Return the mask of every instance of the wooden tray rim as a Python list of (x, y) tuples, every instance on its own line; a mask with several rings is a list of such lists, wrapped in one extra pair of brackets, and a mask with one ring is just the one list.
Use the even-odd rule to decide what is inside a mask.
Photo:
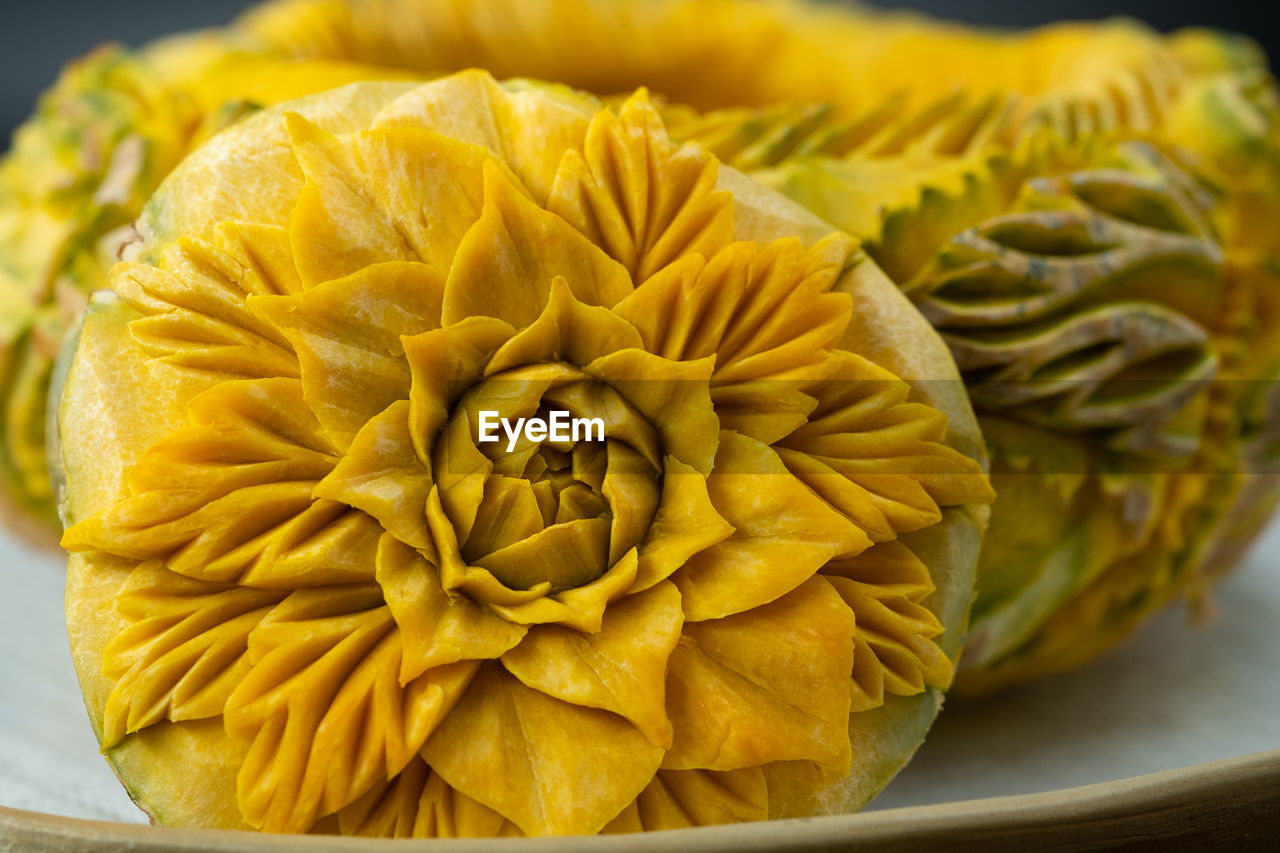
[(70, 818), (0, 806), (0, 852), (85, 850), (114, 853), (174, 850), (183, 853), (239, 853), (246, 851), (321, 853), (383, 853), (390, 849), (429, 849), (435, 853), (628, 853), (643, 850), (751, 853), (855, 849), (859, 852), (986, 849), (1033, 846), (1042, 850), (1075, 850), (1153, 844), (1164, 850), (1245, 849), (1280, 843), (1280, 753), (1278, 749), (1168, 771), (1049, 792), (863, 812), (859, 814), (776, 821), (634, 835), (540, 839), (386, 841), (325, 836), (274, 836), (246, 832), (179, 829)]

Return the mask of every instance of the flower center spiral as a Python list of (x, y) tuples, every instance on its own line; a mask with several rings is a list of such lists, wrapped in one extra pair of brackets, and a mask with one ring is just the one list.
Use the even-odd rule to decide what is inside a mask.
[[(479, 382), (463, 392), (433, 452), (443, 508), (457, 534), (461, 558), (469, 565), (482, 567), (510, 590), (556, 592), (581, 587), (599, 578), (642, 541), (660, 504), (661, 443), (657, 434), (640, 413), (611, 385), (566, 364), (552, 363), (507, 370)], [(559, 414), (559, 419), (603, 425), (603, 434), (580, 430), (576, 441), (572, 431), (524, 431), (512, 426), (536, 420), (549, 425)], [(482, 440), (481, 421), (503, 423), (500, 440)]]

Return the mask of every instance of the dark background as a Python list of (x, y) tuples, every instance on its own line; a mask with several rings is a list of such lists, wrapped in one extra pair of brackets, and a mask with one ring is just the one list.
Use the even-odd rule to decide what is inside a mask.
[[(12, 129), (32, 111), (38, 93), (53, 82), (61, 65), (104, 41), (121, 41), (132, 46), (166, 33), (224, 23), (253, 4), (250, 0), (25, 0), (5, 0), (0, 3), (0, 149), (6, 149)], [(989, 25), (1028, 26), (1064, 19), (1092, 19), (1121, 14), (1136, 17), (1163, 31), (1189, 25), (1208, 25), (1243, 32), (1260, 41), (1272, 57), (1280, 56), (1279, 0), (1031, 0), (882, 0), (876, 5), (919, 9), (942, 17)]]

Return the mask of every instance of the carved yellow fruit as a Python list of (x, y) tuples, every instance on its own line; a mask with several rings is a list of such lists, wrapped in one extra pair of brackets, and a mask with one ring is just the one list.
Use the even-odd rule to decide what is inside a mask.
[[(972, 414), (949, 357), (930, 327), (849, 238), (689, 145), (675, 145), (642, 91), (613, 111), (566, 91), (467, 72), (425, 85), (357, 84), (264, 112), (219, 135), (183, 162), (149, 203), (107, 293), (92, 301), (69, 366), (58, 422), (67, 499), (68, 621), (77, 668), (104, 752), (136, 800), (162, 823), (391, 836), (484, 836), (619, 832), (853, 810), (873, 796), (912, 753), (934, 716), (960, 646), (989, 491)], [(478, 440), (481, 413), (517, 420), (554, 410), (601, 420), (605, 440), (517, 437), (513, 447)]]
[[(1276, 97), (1260, 53), (1247, 40), (1192, 30), (1164, 38), (1132, 22), (1058, 25), (1027, 33), (989, 33), (921, 18), (789, 3), (591, 0), (280, 0), (253, 12), (232, 28), (240, 58), (199, 81), (207, 104), (247, 83), (274, 80), (260, 69), (284, 56), (303, 61), (395, 67), (430, 74), (479, 64), (505, 74), (548, 78), (608, 95), (646, 84), (667, 101), (659, 106), (675, 138), (700, 140), (721, 159), (782, 190), (865, 242), (876, 262), (909, 291), (957, 350), (982, 406), (1003, 495), (983, 565), (978, 628), (967, 681), (976, 689), (1074, 666), (1115, 643), (1164, 602), (1181, 595), (1197, 598), (1236, 561), (1278, 498), (1270, 477), (1238, 477), (1239, 471), (1274, 472), (1279, 311), (1273, 295), (1280, 265)], [(1097, 355), (1107, 343), (1124, 344), (1082, 374), (1080, 388), (1119, 388), (1108, 380), (1163, 352), (1164, 392), (1111, 422), (1085, 423), (1097, 413), (1058, 393), (1019, 403), (997, 399), (999, 387), (1077, 356)], [(30, 415), (43, 404), (49, 356), (61, 327), (23, 323), (47, 333), (20, 337), (6, 422), (32, 482), (42, 477), (44, 432)], [(1038, 331), (986, 302), (1036, 307), (1052, 328)], [(1210, 374), (1213, 390), (1183, 393)], [(1002, 334), (1012, 338), (995, 347), (978, 339)], [(1095, 241), (1088, 229), (1104, 230), (1113, 244)], [(22, 227), (37, 230), (44, 220), (27, 216)], [(303, 64), (294, 84), (314, 79)]]
[(1164, 38), (1133, 21), (1055, 25), (1028, 32), (990, 32), (907, 15), (798, 3), (668, 0), (637, 2), (473, 0), (278, 0), (247, 16), (240, 27), (276, 50), (299, 56), (339, 56), (435, 69), (473, 65), (565, 82), (603, 95), (645, 84), (668, 100), (664, 114), (676, 139), (692, 139), (856, 237), (944, 334), (966, 375), (992, 454), (998, 499), (980, 569), (975, 629), (960, 686), (979, 691), (1077, 666), (1109, 648), (1169, 600), (1203, 600), (1211, 582), (1233, 566), (1279, 502), (1280, 320), (1274, 295), (1280, 260), (1280, 102), (1262, 53), (1248, 39), (1192, 29)]

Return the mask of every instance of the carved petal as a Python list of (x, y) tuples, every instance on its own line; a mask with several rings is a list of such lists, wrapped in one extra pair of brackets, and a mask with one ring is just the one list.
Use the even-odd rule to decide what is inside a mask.
[(315, 497), (339, 501), (364, 511), (377, 520), (383, 528), (410, 546), (430, 550), (431, 542), (426, 523), (426, 501), (433, 484), (430, 472), (415, 453), (409, 430), (409, 402), (401, 399), (370, 420), (357, 435), (347, 453), (313, 491)]
[(824, 360), (825, 352), (842, 338), (854, 308), (848, 294), (829, 292), (855, 252), (856, 244), (844, 234), (832, 234), (807, 250), (793, 237), (764, 246), (751, 257), (744, 289), (734, 313), (723, 332), (717, 348), (717, 381), (721, 383), (771, 378), (801, 378)]
[(195, 397), (188, 406), (189, 425), (170, 434), (144, 453), (128, 478), (132, 494), (101, 513), (71, 527), (64, 535), (64, 545), (73, 550), (93, 548), (137, 559), (164, 559), (170, 569), (196, 578), (223, 582), (237, 580), (262, 586), (318, 585), (371, 579), (378, 526), (362, 513), (350, 514), (342, 505), (312, 500), (311, 489), (335, 466), (334, 450), (302, 400), (301, 383), (291, 379), (227, 381)]
[(249, 669), (247, 636), (283, 597), (285, 593), (232, 587), (193, 580), (168, 571), (157, 563), (145, 563), (134, 569), (116, 597), (116, 608), (131, 624), (113, 638), (105, 651), (103, 673), (116, 681), (105, 707), (103, 725), (103, 749), (109, 748), (129, 734), (165, 719), (175, 721), (199, 719), (221, 715), (228, 696)]
[(520, 329), (534, 322), (546, 304), (554, 278), (563, 276), (576, 297), (585, 304), (611, 307), (633, 289), (627, 271), (559, 217), (534, 204), (506, 173), (494, 166), (486, 164), (484, 209), (481, 217), (463, 238), (447, 281), (442, 321), (447, 325), (471, 316), (494, 316)]
[(465, 386), (481, 378), (486, 363), (494, 351), (513, 335), (515, 330), (505, 322), (485, 316), (466, 317), (450, 326), (402, 339), (402, 344), (412, 371), (410, 422), (410, 432), (420, 459), (425, 463), (431, 462), (430, 448), (448, 419), (450, 409)]
[(697, 145), (674, 146), (657, 114), (643, 89), (626, 101), (617, 116), (607, 110), (599, 112), (589, 126), (582, 154), (571, 149), (565, 154), (547, 205), (626, 267), (634, 280), (640, 283), (683, 254), (696, 253), (709, 255), (733, 239), (732, 196), (716, 188), (718, 165), (716, 159)]
[[(408, 92), (387, 105), (376, 118), (374, 127), (429, 126), (449, 137), (485, 147), (501, 156), (540, 203), (544, 203), (563, 153), (567, 149), (580, 148), (594, 110), (584, 105), (553, 97), (548, 99), (543, 91), (514, 89), (500, 85), (486, 70), (471, 69), (432, 81)], [(458, 110), (458, 103), (483, 103), (488, 109)]]
[(934, 640), (944, 631), (936, 615), (921, 604), (935, 589), (927, 567), (906, 546), (898, 542), (884, 542), (852, 558), (834, 561), (823, 569), (823, 573), (855, 615), (856, 627), (852, 695), (854, 712), (880, 706), (885, 691), (898, 695), (915, 695), (930, 687), (944, 689), (950, 686), (953, 665)]
[(468, 542), (477, 521), (481, 505), (489, 488), (489, 482), (494, 466), (493, 462), (479, 450), (472, 436), (471, 420), (466, 413), (460, 413), (449, 421), (442, 434), (437, 438), (433, 452), (433, 472), (438, 480), (437, 493), (452, 529), (451, 534), (461, 543)]
[(564, 277), (558, 275), (552, 282), (549, 298), (538, 319), (522, 330), (496, 352), (486, 368), (486, 375), (524, 365), (552, 361), (584, 366), (597, 358), (619, 350), (641, 346), (640, 336), (630, 324), (603, 307), (586, 305), (575, 297)]
[(377, 579), (393, 615), (404, 637), (404, 653), (399, 675), (401, 683), (408, 683), (432, 668), (462, 660), (484, 660), (497, 658), (517, 645), (526, 634), (527, 628), (507, 621), (473, 602), (466, 595), (449, 595), (441, 586), (438, 571), (417, 552), (388, 535), (383, 538), (378, 554)]
[(640, 330), (648, 350), (668, 358), (684, 360), (716, 356), (712, 395), (722, 426), (771, 444), (802, 424), (817, 403), (797, 381), (824, 377), (831, 347), (839, 342), (851, 318), (852, 302), (847, 294), (829, 292), (853, 253), (854, 243), (842, 235), (832, 235), (806, 250), (797, 239), (782, 240), (761, 248), (751, 243), (732, 243), (704, 264), (697, 258), (682, 259), (640, 286), (614, 309)]
[(670, 746), (670, 726), (665, 713), (665, 683), (667, 660), (679, 639), (682, 620), (679, 592), (669, 583), (662, 583), (646, 592), (625, 597), (607, 608), (599, 633), (589, 634), (556, 626), (535, 627), (518, 647), (502, 656), (503, 666), (528, 686), (570, 703), (611, 711), (630, 720), (657, 746)]
[(672, 359), (688, 360), (716, 356), (715, 378), (723, 382), (788, 376), (825, 359), (825, 350), (840, 341), (853, 307), (849, 295), (829, 292), (854, 251), (853, 241), (842, 235), (830, 235), (808, 250), (797, 239), (784, 239), (760, 248), (750, 242), (729, 245), (703, 263), (693, 258), (681, 261), (644, 283), (613, 309), (639, 329), (647, 350)]
[(547, 525), (533, 487), (527, 479), (500, 475), (486, 478), (484, 493), (476, 512), (463, 549), (464, 557), (477, 562), (488, 555), (514, 545), (542, 531)]
[(348, 275), (373, 264), (388, 261), (420, 261), (448, 269), (462, 236), (477, 218), (481, 207), (482, 165), (494, 161), (488, 150), (421, 129), (400, 128), (369, 131), (338, 139), (293, 113), (286, 116), (295, 156), (307, 180), (293, 211), (290, 228), (294, 254), (301, 277), (308, 287)]
[(814, 386), (811, 392), (822, 401), (806, 424), (781, 441), (779, 453), (791, 471), (879, 542), (936, 523), (941, 517), (939, 506), (990, 501), (994, 494), (978, 463), (942, 443), (947, 433), (947, 417), (932, 407), (907, 401), (910, 387), (887, 371), (854, 354), (839, 351), (831, 378)]
[(603, 575), (608, 568), (610, 520), (602, 518), (587, 518), (551, 525), (500, 550), (485, 555), (477, 560), (476, 564), (488, 570), (506, 585), (514, 589), (528, 589), (547, 580), (554, 591), (578, 588)]
[(715, 471), (708, 479), (708, 492), (717, 511), (735, 530), (732, 536), (695, 554), (672, 577), (684, 597), (685, 618), (691, 621), (714, 619), (746, 611), (772, 601), (799, 586), (836, 555), (858, 552), (872, 544), (863, 531), (828, 507), (798, 479), (787, 472), (774, 450), (758, 442), (727, 430), (721, 433)]
[(494, 609), (508, 619), (524, 624), (543, 624), (556, 623), (588, 633), (598, 632), (607, 607), (633, 587), (638, 566), (636, 549), (628, 552), (603, 575), (585, 586), (565, 590), (552, 596), (541, 596), (522, 603), (510, 605), (494, 605)]
[(411, 838), (421, 798), (431, 771), (420, 757), (414, 757), (400, 774), (390, 779), (378, 782), (371, 789), (337, 813), (339, 834), (346, 836), (381, 838)]
[(396, 262), (371, 265), (350, 275), (312, 288), (305, 295), (257, 297), (248, 300), (255, 311), (272, 321), (290, 341), (300, 360), (305, 399), (319, 421), (345, 446), (368, 420), (393, 402), (408, 397), (410, 373), (399, 337), (418, 334), (438, 327), (444, 276), (435, 268), (419, 263)]
[(598, 358), (584, 368), (586, 372), (605, 381), (629, 401), (660, 434), (666, 452), (705, 474), (710, 471), (719, 424), (709, 396), (708, 383), (714, 365), (710, 358), (693, 361), (670, 361), (640, 349), (626, 349)]
[(217, 246), (237, 261), (242, 266), (245, 291), (251, 295), (285, 295), (299, 293), (304, 289), (294, 261), (287, 227), (243, 222), (223, 222), (215, 228)]
[(605, 833), (652, 831), (762, 820), (768, 818), (768, 791), (764, 771), (759, 767), (746, 767), (738, 770), (724, 771), (694, 770), (660, 770), (639, 797), (605, 828)]
[(460, 553), (455, 526), (443, 508), (438, 487), (428, 497), (427, 516), (439, 565), (442, 587), (451, 594), (465, 594), (473, 600), (492, 607), (522, 605), (543, 597), (550, 589), (550, 583), (545, 581), (529, 589), (517, 590), (505, 585), (484, 568), (467, 564)]
[(403, 772), (390, 781), (381, 782), (359, 799), (338, 813), (339, 831), (344, 835), (385, 838), (488, 838), (521, 834), (517, 828), (499, 814), (452, 788), (420, 758), (414, 758)]
[(478, 664), (465, 662), (437, 668), (403, 686), (399, 682), (403, 640), (376, 587), (348, 587), (295, 592), (250, 634), (251, 670), (229, 698), (224, 716), (229, 734), (250, 742), (237, 782), (241, 812), (251, 825), (269, 831), (307, 831), (319, 817), (337, 811), (360, 797), (379, 781), (402, 771), (466, 688)]
[(203, 371), (251, 377), (299, 376), (298, 363), (283, 335), (248, 309), (245, 298), (264, 284), (233, 257), (204, 242), (185, 237), (165, 248), (158, 266), (133, 263), (122, 264), (111, 271), (112, 288), (147, 316), (131, 323), (131, 333), (147, 352), (172, 364)]
[(426, 744), (422, 756), (451, 786), (504, 815), (528, 835), (590, 834), (598, 831), (646, 787), (661, 762), (662, 749), (651, 744), (631, 723), (611, 713), (567, 703), (527, 687), (495, 664), (486, 665), (453, 711)]
[(611, 565), (617, 562), (623, 554), (640, 544), (651, 531), (653, 522), (661, 500), (656, 473), (640, 453), (621, 442), (607, 441), (607, 465), (600, 492), (608, 502), (612, 519), (610, 525), (608, 561)]
[(668, 456), (665, 462), (660, 503), (645, 541), (639, 549), (639, 569), (633, 591), (645, 590), (667, 578), (695, 554), (726, 539), (734, 532), (734, 528), (715, 508), (708, 493), (707, 477), (673, 457)]
[(309, 507), (291, 519), (209, 563), (208, 570), (218, 574), (228, 574), (244, 566), (237, 582), (241, 585), (282, 589), (368, 581), (372, 571), (372, 557), (382, 530), (378, 522), (362, 511), (329, 500), (314, 500)]
[(663, 761), (663, 769), (704, 769), (729, 770), (777, 761), (812, 760), (844, 770), (850, 760), (848, 675), (854, 663), (854, 616), (826, 579), (815, 576), (786, 596), (770, 604), (723, 619), (685, 624), (683, 639), (671, 657), (668, 685), (668, 709), (674, 729), (674, 742)]

